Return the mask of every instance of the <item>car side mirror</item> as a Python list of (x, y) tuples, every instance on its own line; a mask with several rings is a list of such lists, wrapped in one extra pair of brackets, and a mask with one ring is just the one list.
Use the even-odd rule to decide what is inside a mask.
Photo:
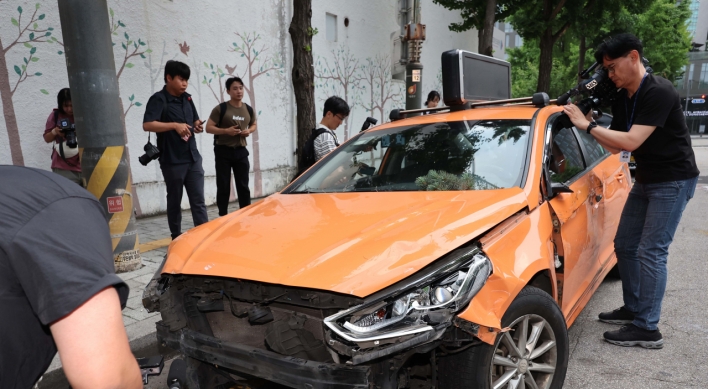
[(573, 193), (573, 190), (568, 187), (567, 185), (560, 183), (556, 182), (552, 182), (551, 184), (551, 188), (552, 196), (554, 196), (560, 193)]

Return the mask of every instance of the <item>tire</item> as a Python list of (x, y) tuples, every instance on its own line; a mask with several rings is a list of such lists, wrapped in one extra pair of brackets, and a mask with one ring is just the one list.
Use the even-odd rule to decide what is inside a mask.
[[(552, 389), (561, 389), (566, 375), (569, 352), (567, 329), (564, 317), (559, 307), (550, 295), (535, 287), (527, 286), (519, 294), (508, 308), (502, 319), (502, 326), (513, 330), (498, 335), (494, 346), (486, 344), (470, 348), (459, 353), (441, 356), (438, 361), (438, 384), (441, 389), (464, 388), (491, 389), (495, 387), (526, 389), (527, 388)], [(519, 344), (516, 330), (525, 324), (527, 329), (527, 340), (536, 328), (541, 330), (531, 353), (525, 350), (521, 354), (525, 357), (520, 359), (510, 346), (510, 339), (515, 345)], [(523, 383), (532, 377), (537, 386)]]

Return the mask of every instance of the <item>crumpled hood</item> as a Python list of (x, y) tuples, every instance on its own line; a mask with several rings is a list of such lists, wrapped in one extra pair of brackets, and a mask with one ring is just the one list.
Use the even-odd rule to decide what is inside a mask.
[(163, 273), (229, 277), (263, 282), (331, 291), (363, 297), (378, 291), (416, 272), (445, 254), (477, 237), (528, 205), (520, 187), (500, 190), (453, 192), (414, 192), (303, 194), (276, 194), (243, 210), (220, 218), (193, 229), (182, 235), (171, 244)]

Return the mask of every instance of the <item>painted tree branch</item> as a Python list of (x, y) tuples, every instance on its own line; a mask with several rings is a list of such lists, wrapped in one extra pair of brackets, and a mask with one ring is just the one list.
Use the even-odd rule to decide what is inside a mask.
[[(2, 49), (3, 53), (7, 53), (11, 48), (18, 44), (21, 44), (33, 42), (46, 42), (46, 40), (42, 40), (40, 39), (47, 35), (39, 35), (35, 36), (32, 29), (29, 29), (30, 25), (33, 25), (40, 20), (44, 19), (44, 14), (37, 16), (37, 13), (40, 7), (36, 6), (32, 16), (26, 26), (22, 29), (21, 24), (22, 13), (21, 11), (16, 22), (18, 29), (18, 36), (11, 44), (6, 47)], [(32, 34), (29, 40), (25, 41), (20, 41), (25, 32), (29, 30)], [(44, 30), (41, 32), (49, 32), (49, 30)], [(13, 17), (13, 24), (15, 24), (15, 21)]]

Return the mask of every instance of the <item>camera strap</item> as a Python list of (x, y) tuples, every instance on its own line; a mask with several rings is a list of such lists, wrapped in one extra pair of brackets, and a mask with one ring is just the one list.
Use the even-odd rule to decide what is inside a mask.
[(625, 98), (625, 110), (626, 116), (627, 132), (629, 132), (633, 123), (634, 115), (638, 98), (639, 98), (639, 93), (644, 82), (647, 77), (648, 73), (645, 73), (635, 94), (634, 95), (634, 102), (631, 116), (629, 116), (628, 111), (627, 102), (627, 98)]

